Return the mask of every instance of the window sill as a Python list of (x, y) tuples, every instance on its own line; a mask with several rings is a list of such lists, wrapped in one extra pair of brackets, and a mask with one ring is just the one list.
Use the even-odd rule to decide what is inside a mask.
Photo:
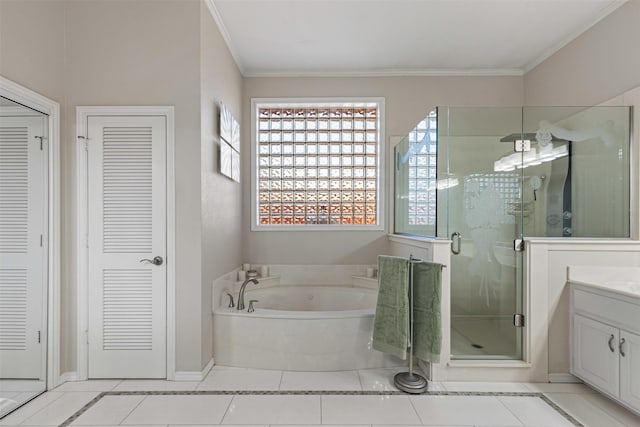
[(254, 225), (251, 227), (251, 231), (264, 232), (262, 231), (273, 232), (326, 232), (349, 231), (372, 232), (384, 232), (385, 230), (383, 226), (379, 225), (342, 225), (344, 226), (336, 225), (316, 225), (308, 224), (306, 225), (276, 225), (272, 226), (266, 225)]

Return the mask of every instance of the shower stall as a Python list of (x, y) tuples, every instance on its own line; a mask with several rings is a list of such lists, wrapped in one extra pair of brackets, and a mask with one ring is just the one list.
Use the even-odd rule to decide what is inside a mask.
[(395, 148), (395, 208), (394, 225), (396, 234), (427, 236), (451, 241), (450, 267), (451, 299), (450, 314), (451, 360), (519, 360), (523, 358), (524, 305), (523, 272), (525, 267), (523, 254), (525, 238), (630, 238), (630, 161), (631, 109), (627, 107), (439, 107), (427, 115)]

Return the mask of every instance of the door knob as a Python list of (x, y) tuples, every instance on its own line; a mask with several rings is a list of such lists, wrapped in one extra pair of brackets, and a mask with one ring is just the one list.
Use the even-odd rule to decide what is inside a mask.
[(162, 265), (163, 263), (163, 258), (160, 256), (155, 256), (152, 260), (150, 259), (141, 259), (140, 261), (141, 263), (144, 262), (153, 264), (157, 266)]

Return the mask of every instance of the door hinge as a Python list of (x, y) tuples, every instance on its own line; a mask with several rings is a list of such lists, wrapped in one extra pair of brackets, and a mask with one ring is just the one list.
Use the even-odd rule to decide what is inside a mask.
[(516, 140), (514, 143), (514, 151), (517, 152), (529, 152), (531, 149), (531, 141), (529, 140)]
[(37, 331), (37, 343), (39, 343), (40, 345), (41, 341), (41, 331), (39, 331), (41, 330)]
[(88, 151), (88, 138), (87, 138), (84, 136), (78, 135), (77, 138), (81, 142), (83, 147), (85, 151)]
[(522, 314), (514, 314), (513, 317), (513, 323), (515, 327), (524, 327), (525, 325), (525, 316)]
[(523, 252), (525, 248), (524, 240), (522, 239), (515, 239), (513, 242), (513, 250), (516, 252)]
[(89, 337), (88, 330), (85, 330), (85, 337), (86, 343), (88, 346), (89, 342)]
[(35, 136), (36, 139), (39, 139), (40, 147), (41, 152), (43, 149), (43, 141), (44, 137), (42, 136)]

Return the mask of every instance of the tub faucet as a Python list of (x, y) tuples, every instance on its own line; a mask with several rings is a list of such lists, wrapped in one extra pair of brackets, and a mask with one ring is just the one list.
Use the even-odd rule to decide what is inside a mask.
[(245, 306), (244, 301), (244, 297), (245, 287), (246, 287), (248, 283), (253, 283), (257, 285), (260, 282), (256, 279), (254, 278), (250, 278), (246, 280), (245, 280), (241, 286), (240, 288), (237, 305), (237, 310), (244, 310)]

